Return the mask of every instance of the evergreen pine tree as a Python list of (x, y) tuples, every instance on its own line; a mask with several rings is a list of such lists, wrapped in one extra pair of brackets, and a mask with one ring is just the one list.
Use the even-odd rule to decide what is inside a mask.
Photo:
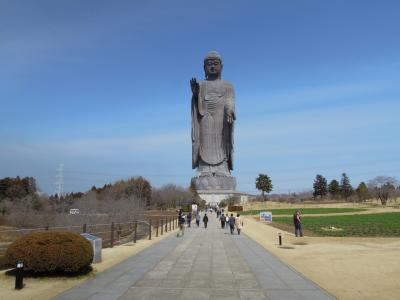
[(340, 193), (342, 197), (346, 200), (353, 194), (353, 189), (350, 183), (350, 181), (346, 173), (343, 173), (342, 176), (340, 186)]
[(330, 195), (333, 199), (337, 198), (340, 194), (340, 189), (339, 182), (337, 180), (333, 179), (329, 184), (328, 187), (328, 191)]
[(314, 190), (313, 195), (315, 198), (319, 196), (322, 198), (327, 195), (328, 190), (327, 189), (327, 181), (325, 177), (319, 174), (317, 174), (313, 186)]

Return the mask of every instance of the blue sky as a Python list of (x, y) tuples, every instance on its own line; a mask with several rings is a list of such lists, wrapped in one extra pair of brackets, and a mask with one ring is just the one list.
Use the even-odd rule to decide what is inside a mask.
[(238, 190), (257, 194), (254, 183), (259, 172), (271, 175), (276, 193), (310, 190), (316, 174), (322, 174), (329, 180), (340, 178), (342, 172), (346, 172), (354, 186), (379, 175), (400, 177), (400, 118), (400, 3), (395, 1), (148, 1), (30, 1), (2, 0), (0, 7), (0, 178), (8, 176), (34, 176), (43, 191), (53, 193), (58, 164), (64, 164), (65, 191), (86, 191), (94, 184), (99, 185), (142, 174), (156, 186), (171, 183), (187, 186), (195, 172), (191, 167), (190, 118), (190, 77), (204, 78), (202, 62), (207, 51), (216, 50), (223, 56), (223, 78), (232, 82), (236, 91), (235, 168), (232, 174), (237, 178)]

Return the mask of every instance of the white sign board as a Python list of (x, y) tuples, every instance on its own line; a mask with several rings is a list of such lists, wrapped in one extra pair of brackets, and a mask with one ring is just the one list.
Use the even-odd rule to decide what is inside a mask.
[(197, 204), (192, 204), (192, 213), (196, 213), (198, 208)]
[(265, 221), (272, 222), (272, 212), (260, 212), (260, 221)]
[(80, 213), (79, 209), (70, 209), (69, 213), (72, 214), (79, 214)]

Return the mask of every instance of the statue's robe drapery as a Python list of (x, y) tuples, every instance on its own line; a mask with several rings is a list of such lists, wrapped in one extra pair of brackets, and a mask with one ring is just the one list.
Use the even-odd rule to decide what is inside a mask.
[(211, 81), (205, 80), (199, 82), (199, 92), (198, 97), (192, 96), (192, 169), (198, 168), (201, 162), (213, 166), (219, 165), (226, 161), (229, 170), (233, 170), (233, 134), (234, 128), (233, 123), (227, 123), (227, 113), (231, 111), (235, 119), (235, 100), (234, 91), (231, 83), (221, 80), (215, 80)]

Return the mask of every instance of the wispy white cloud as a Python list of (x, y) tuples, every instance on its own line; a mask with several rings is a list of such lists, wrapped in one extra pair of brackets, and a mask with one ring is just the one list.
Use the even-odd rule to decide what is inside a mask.
[(133, 136), (121, 138), (98, 138), (94, 139), (89, 137), (84, 139), (47, 142), (18, 143), (8, 144), (3, 144), (0, 149), (0, 153), (11, 155), (38, 155), (42, 156), (43, 154), (86, 157), (116, 155), (123, 153), (135, 155), (145, 155), (157, 153), (161, 153), (164, 151), (173, 151), (189, 145), (190, 141), (187, 133), (177, 132), (173, 132), (168, 134), (159, 134), (143, 136)]

